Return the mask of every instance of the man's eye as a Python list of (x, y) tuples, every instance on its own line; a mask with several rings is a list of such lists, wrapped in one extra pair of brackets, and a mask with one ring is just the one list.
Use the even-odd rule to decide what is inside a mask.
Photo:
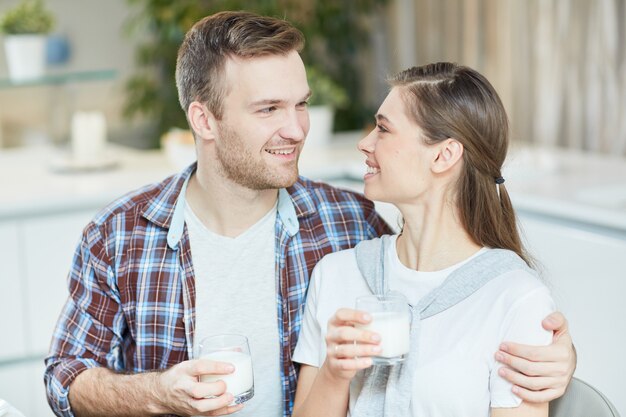
[(277, 107), (275, 106), (271, 106), (269, 107), (263, 108), (259, 111), (262, 113), (264, 113), (268, 114), (273, 112), (277, 110)]
[(309, 104), (308, 101), (303, 101), (299, 103), (298, 102), (297, 107), (308, 107)]
[(388, 131), (385, 127), (380, 124), (376, 124), (377, 130), (382, 133), (387, 133)]

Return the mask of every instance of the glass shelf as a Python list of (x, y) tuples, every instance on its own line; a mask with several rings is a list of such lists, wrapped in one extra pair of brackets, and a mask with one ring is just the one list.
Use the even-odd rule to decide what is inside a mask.
[(97, 81), (101, 81), (112, 80), (116, 78), (117, 72), (116, 70), (89, 70), (85, 71), (80, 71), (46, 74), (39, 78), (17, 82), (10, 79), (5, 76), (0, 78), (0, 89), (8, 89), (32, 86), (40, 86), (59, 85), (76, 82)]

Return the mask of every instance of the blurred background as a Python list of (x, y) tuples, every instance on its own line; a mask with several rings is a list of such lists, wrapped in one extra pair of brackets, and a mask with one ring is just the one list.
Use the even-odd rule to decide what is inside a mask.
[[(370, 128), (376, 109), (388, 91), (384, 78), (410, 66), (445, 60), (471, 66), (486, 75), (500, 93), (510, 117), (513, 142), (504, 172), (527, 244), (542, 266), (542, 273), (570, 322), (579, 357), (578, 376), (597, 386), (626, 414), (623, 347), (626, 343), (626, 308), (622, 298), (626, 291), (626, 0), (179, 0), (170, 2), (159, 0), (0, 0), (0, 221), (0, 397), (16, 405), (27, 416), (49, 416), (43, 389), (43, 359), (66, 292), (65, 280), (81, 230), (98, 209), (125, 192), (175, 173), (194, 159), (194, 151), (176, 95), (174, 76), (176, 51), (187, 29), (197, 20), (216, 11), (244, 9), (288, 19), (304, 32), (307, 42), (303, 56), (314, 95), (310, 109), (312, 127), (301, 162), (302, 175), (361, 191), (364, 160), (355, 149), (356, 141)], [(376, 203), (391, 224), (398, 225), (397, 213), (388, 205)]]

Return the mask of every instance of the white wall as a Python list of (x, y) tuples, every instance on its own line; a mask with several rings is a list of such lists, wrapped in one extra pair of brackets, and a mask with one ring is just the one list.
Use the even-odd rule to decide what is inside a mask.
[(623, 350), (626, 345), (626, 304), (624, 300), (626, 293), (626, 232), (616, 232), (530, 213), (520, 212), (519, 216), (529, 250), (543, 266), (543, 273), (559, 308), (569, 320), (571, 332), (578, 353), (578, 363), (576, 375), (599, 389), (612, 401), (622, 415), (626, 415), (626, 404), (624, 376), (626, 372), (626, 362), (623, 358)]
[[(109, 69), (117, 70), (117, 76), (114, 80), (73, 83), (62, 87), (24, 87), (0, 90), (0, 124), (4, 129), (4, 141), (10, 145), (15, 144), (42, 141), (41, 137), (52, 129), (54, 133), (60, 131), (68, 132), (67, 126), (72, 109), (87, 110), (100, 110), (105, 112), (110, 130), (114, 133), (126, 127), (127, 123), (122, 119), (121, 114), (124, 93), (123, 88), (124, 83), (133, 70), (135, 40), (127, 37), (123, 33), (123, 27), (129, 16), (130, 10), (126, 0), (45, 0), (44, 5), (55, 15), (56, 25), (53, 33), (66, 36), (70, 43), (71, 53), (69, 62), (60, 66), (48, 67), (50, 71), (63, 72)], [(4, 47), (0, 45), (0, 78), (6, 78), (8, 74), (4, 53)], [(0, 14), (16, 4), (18, 0), (5, 0), (0, 3)]]

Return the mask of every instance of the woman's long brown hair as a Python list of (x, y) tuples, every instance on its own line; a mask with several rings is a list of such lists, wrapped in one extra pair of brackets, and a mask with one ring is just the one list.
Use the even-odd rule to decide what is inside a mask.
[(426, 143), (434, 144), (452, 137), (464, 146), (463, 161), (464, 168), (459, 179), (456, 199), (462, 222), (467, 232), (476, 243), (482, 246), (514, 250), (530, 267), (534, 263), (523, 247), (517, 227), (515, 213), (505, 186), (501, 183), (499, 196), (495, 179), (501, 177), (501, 169), (507, 153), (509, 138), (508, 119), (503, 105), (495, 90), (485, 77), (469, 67), (444, 62), (406, 69), (390, 79), (391, 85), (402, 89), (410, 114), (423, 131)]

